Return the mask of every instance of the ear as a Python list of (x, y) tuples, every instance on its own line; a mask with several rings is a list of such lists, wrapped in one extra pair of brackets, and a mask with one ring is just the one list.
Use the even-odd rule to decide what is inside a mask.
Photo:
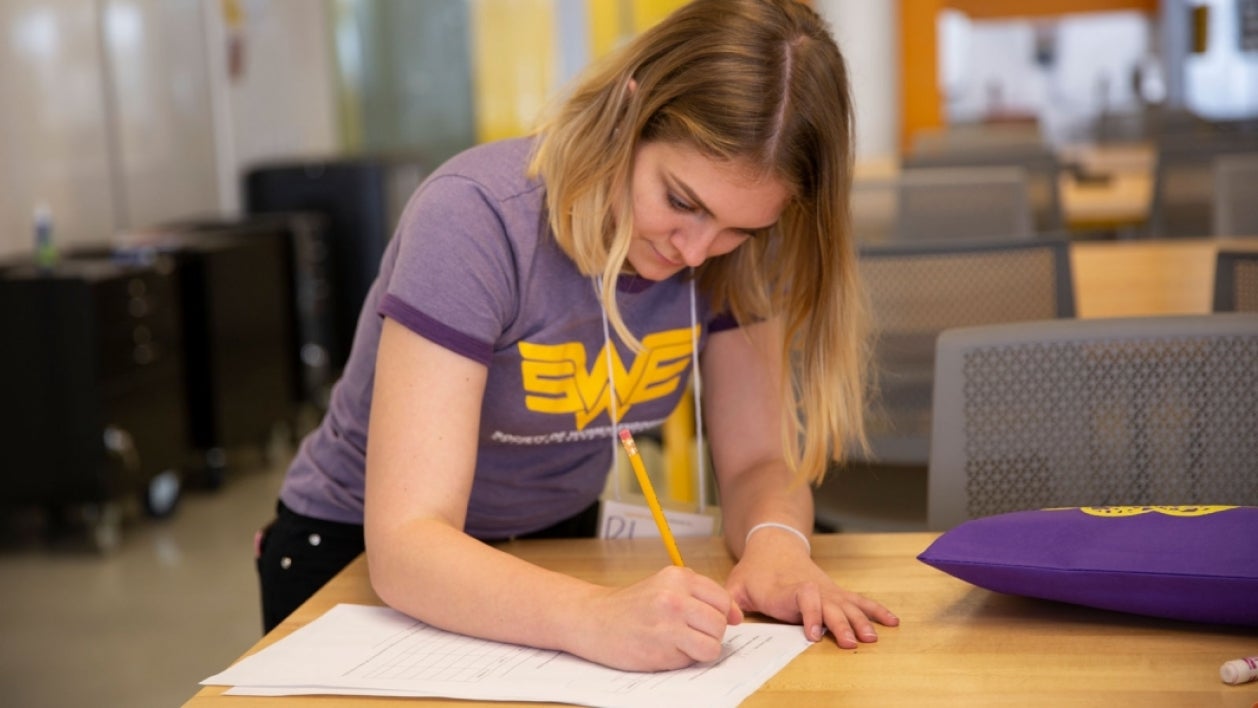
[(636, 79), (631, 77), (628, 81), (627, 86), (630, 96), (636, 92), (637, 84)]

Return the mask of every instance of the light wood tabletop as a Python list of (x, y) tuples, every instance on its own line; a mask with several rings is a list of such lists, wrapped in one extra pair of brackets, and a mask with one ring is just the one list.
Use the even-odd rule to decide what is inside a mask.
[[(915, 560), (936, 536), (928, 533), (817, 535), (814, 539), (814, 557), (842, 585), (884, 602), (902, 619), (899, 628), (880, 628), (880, 641), (843, 651), (830, 638), (811, 646), (746, 701), (745, 706), (1014, 706), (1164, 706), (1250, 708), (1258, 702), (1258, 683), (1232, 687), (1221, 683), (1218, 672), (1223, 661), (1258, 653), (1258, 632), (1248, 629), (1162, 620), (986, 592)], [(547, 568), (596, 582), (624, 586), (669, 564), (658, 538), (616, 541), (527, 541), (502, 545), (505, 550)], [(365, 559), (361, 557), (245, 654), (252, 653), (305, 625), (337, 603), (381, 604), (369, 584)], [(337, 696), (261, 697), (223, 696), (224, 687), (204, 687), (184, 705), (193, 708), (278, 708), (285, 706), (403, 705), (402, 700)], [(725, 578), (732, 564), (720, 541), (714, 537), (677, 540), (690, 568), (718, 579)], [(406, 705), (474, 705), (470, 702), (405, 698)], [(207, 676), (226, 667), (206, 667)]]
[(1071, 264), (1075, 285), (1077, 315), (1082, 318), (1188, 314), (1205, 314), (1211, 312), (1217, 252), (1221, 250), (1258, 251), (1258, 236), (1252, 237), (1093, 241), (1073, 242), (1070, 247)]
[[(1153, 197), (1154, 148), (1148, 144), (1114, 145), (1066, 145), (1059, 150), (1059, 158), (1066, 164), (1078, 165), (1083, 173), (1063, 169), (1058, 179), (1062, 213), (1069, 229), (1079, 231), (1140, 226), (1148, 219)], [(1093, 175), (1094, 179), (1082, 179), (1082, 174)]]

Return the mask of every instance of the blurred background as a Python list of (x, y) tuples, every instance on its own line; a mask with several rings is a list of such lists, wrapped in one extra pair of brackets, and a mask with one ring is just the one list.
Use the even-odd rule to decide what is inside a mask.
[[(286, 463), (301, 435), (316, 423), (346, 355), (360, 304), (406, 197), (437, 164), (472, 144), (526, 133), (540, 110), (585, 66), (683, 4), (682, 0), (6, 0), (0, 4), (0, 365), (0, 542), (0, 690), (17, 705), (178, 705), (257, 638), (260, 626), (251, 558), (253, 531), (267, 520)], [(919, 239), (904, 189), (932, 168), (1016, 167), (1024, 236), (1089, 241), (1211, 236), (1247, 228), (1221, 225), (1210, 203), (1212, 159), (1258, 150), (1258, 0), (812, 0), (830, 22), (850, 65), (858, 121), (853, 217), (862, 247)], [(886, 530), (916, 529), (924, 496), (919, 458), (845, 484), (844, 492), (903, 502), (908, 510), (880, 508)], [(693, 503), (691, 454), (672, 446), (662, 463), (673, 501)], [(831, 531), (864, 526), (828, 506), (823, 493), (817, 526)], [(1198, 170), (1176, 186), (1169, 169), (1190, 152)], [(1239, 193), (1258, 197), (1252, 180)]]
[[(58, 245), (97, 242), (120, 232), (193, 216), (240, 214), (246, 207), (241, 174), (262, 161), (364, 153), (417, 152), (429, 166), (476, 142), (517, 134), (529, 127), (539, 107), (588, 62), (667, 13), (678, 0), (314, 0), (9, 0), (0, 10), (3, 33), (0, 99), (7, 108), (0, 137), (4, 189), (0, 197), (0, 254), (31, 250), (32, 216), (41, 203), (51, 211)], [(1258, 112), (1258, 64), (1253, 3), (1246, 0), (1043, 0), (1013, 4), (975, 0), (911, 0), (865, 3), (854, 0), (813, 0), (831, 22), (851, 64), (858, 116), (858, 158), (895, 160), (922, 130), (997, 122), (1034, 121), (1054, 146), (1113, 138), (1120, 122), (1136, 140), (1150, 113), (1187, 111), (1208, 121), (1253, 118)]]

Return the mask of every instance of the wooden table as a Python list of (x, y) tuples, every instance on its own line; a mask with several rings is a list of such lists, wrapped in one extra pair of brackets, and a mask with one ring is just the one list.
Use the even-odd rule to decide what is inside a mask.
[[(823, 535), (814, 538), (814, 556), (842, 585), (883, 601), (903, 620), (899, 628), (880, 628), (879, 642), (844, 651), (828, 639), (809, 648), (745, 702), (745, 706), (895, 706), (1102, 706), (1106, 708), (1162, 706), (1249, 708), (1258, 702), (1258, 683), (1232, 687), (1221, 683), (1217, 670), (1224, 661), (1258, 652), (1258, 631), (1153, 619), (988, 592), (958, 580), (915, 560), (936, 536), (926, 533)], [(651, 574), (668, 561), (657, 539), (631, 541), (527, 541), (503, 545), (506, 550), (542, 566), (596, 582), (623, 585)], [(380, 604), (368, 583), (366, 561), (361, 557), (247, 653), (257, 651), (309, 622), (337, 603)], [(204, 687), (186, 704), (189, 708), (381, 705), (470, 705), (474, 703), (426, 699), (399, 700), (337, 696), (269, 697), (222, 696), (224, 687)], [(678, 539), (685, 558), (695, 570), (718, 579), (726, 576), (731, 564), (718, 538)], [(225, 667), (205, 667), (207, 676)]]
[(1079, 174), (1065, 169), (1058, 177), (1062, 213), (1068, 227), (1075, 231), (1137, 227), (1146, 222), (1149, 217), (1153, 195), (1154, 149), (1148, 144), (1126, 145), (1085, 145), (1067, 146), (1058, 151), (1061, 162), (1077, 164), (1088, 174), (1098, 176), (1095, 180), (1081, 180)]
[(1258, 237), (1237, 238), (1165, 239), (1148, 240), (1082, 241), (1070, 245), (1071, 263), (1075, 284), (1077, 315), (1084, 318), (1210, 313), (1212, 306), (1215, 261), (1219, 249), (1258, 251)]

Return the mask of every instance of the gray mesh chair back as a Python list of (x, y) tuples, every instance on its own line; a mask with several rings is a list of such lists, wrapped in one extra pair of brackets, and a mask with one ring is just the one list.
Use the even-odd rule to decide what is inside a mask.
[(951, 130), (946, 140), (925, 141), (920, 135), (909, 155), (903, 159), (904, 169), (946, 168), (1012, 167), (1022, 169), (1026, 176), (1027, 191), (1033, 220), (1033, 230), (1040, 233), (1050, 233), (1062, 230), (1064, 226), (1058, 177), (1061, 168), (1060, 161), (1052, 149), (1037, 137), (1029, 138), (1025, 135), (983, 132), (983, 137), (956, 138)]
[(895, 230), (896, 240), (908, 243), (932, 241), (1015, 240), (1031, 238), (1035, 233), (1030, 205), (1026, 171), (1015, 167), (958, 167), (954, 168), (911, 168), (902, 170), (898, 180)]
[(1056, 507), (1119, 505), (1258, 505), (1258, 314), (1228, 314), (1053, 321), (963, 328), (945, 332), (939, 339), (935, 380), (935, 402), (928, 487), (928, 525), (943, 531), (965, 520), (1014, 511)]
[(1065, 241), (1047, 239), (1042, 241), (914, 246), (898, 245), (862, 248), (859, 263), (868, 294), (877, 335), (874, 354), (877, 384), (866, 419), (871, 437), (873, 460), (884, 464), (925, 466), (928, 460), (935, 344), (938, 334), (948, 328), (987, 323), (1073, 317), (1075, 308), (1068, 247)]
[(1149, 234), (1156, 237), (1179, 237), (1206, 236), (1214, 234), (1214, 164), (1217, 157), (1258, 150), (1258, 137), (1243, 135), (1199, 136), (1166, 140), (1157, 144), (1152, 201), (1150, 209)]
[(1258, 251), (1230, 251), (1222, 250), (1217, 253), (1214, 286), (1213, 309), (1217, 312), (1239, 311), (1244, 312), (1258, 312)]
[(1258, 235), (1258, 152), (1222, 155), (1214, 160), (1213, 222), (1215, 234), (1231, 236), (1248, 235)]

